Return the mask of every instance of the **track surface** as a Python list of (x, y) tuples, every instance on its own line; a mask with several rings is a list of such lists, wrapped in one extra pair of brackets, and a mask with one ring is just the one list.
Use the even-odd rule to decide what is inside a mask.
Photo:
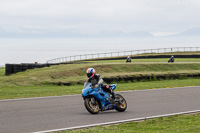
[(54, 97), (44, 98), (29, 99), (13, 100), (0, 100), (0, 133), (9, 133), (13, 132), (18, 133), (32, 132), (49, 130), (92, 124), (123, 120), (144, 117), (166, 114), (173, 113), (188, 111), (196, 110), (200, 110), (200, 87), (186, 87), (184, 88), (176, 88), (148, 90), (141, 91), (119, 92), (126, 98), (128, 105), (127, 111), (120, 113), (116, 111), (109, 111), (101, 112), (97, 115), (92, 115), (87, 112), (83, 104), (83, 101), (81, 95), (71, 96)]

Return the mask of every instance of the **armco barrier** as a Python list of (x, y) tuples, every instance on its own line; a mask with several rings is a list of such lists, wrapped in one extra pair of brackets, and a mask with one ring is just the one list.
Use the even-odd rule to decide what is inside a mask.
[(52, 65), (58, 65), (56, 64), (41, 64), (27, 63), (22, 63), (20, 64), (6, 64), (5, 67), (5, 75), (10, 75), (11, 74), (20, 72), (25, 71), (28, 69), (41, 68), (46, 67), (50, 67)]
[(166, 48), (150, 49), (139, 50), (121, 51), (117, 52), (101, 53), (90, 54), (78, 55), (63, 57), (57, 58), (50, 60), (47, 61), (47, 63), (53, 63), (51, 64), (58, 63), (71, 63), (73, 61), (90, 60), (99, 60), (103, 58), (104, 59), (108, 58), (107, 59), (111, 58), (114, 59), (120, 58), (124, 56), (126, 57), (129, 56), (133, 57), (135, 55), (149, 54), (162, 53), (172, 53), (173, 55), (173, 52), (198, 52), (200, 51), (200, 47), (174, 47), (170, 48)]

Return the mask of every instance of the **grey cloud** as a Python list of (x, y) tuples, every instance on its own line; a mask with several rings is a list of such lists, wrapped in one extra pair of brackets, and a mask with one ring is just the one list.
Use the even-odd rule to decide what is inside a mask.
[(119, 31), (125, 33), (129, 33), (138, 31), (155, 32), (180, 32), (191, 28), (200, 26), (200, 1), (196, 0), (171, 0), (167, 1), (153, 0), (149, 1), (149, 0), (103, 0), (44, 0), (2, 0), (0, 7), (0, 16), (1, 18), (0, 25), (5, 31), (14, 32), (38, 33), (38, 35), (42, 33), (48, 34), (57, 33), (62, 33), (67, 31), (68, 34), (86, 35), (90, 35), (92, 34), (96, 35), (100, 34), (104, 31), (112, 32), (115, 31)]

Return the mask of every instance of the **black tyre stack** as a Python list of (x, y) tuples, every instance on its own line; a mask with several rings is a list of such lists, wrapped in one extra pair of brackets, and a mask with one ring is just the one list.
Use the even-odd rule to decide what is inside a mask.
[(39, 68), (39, 64), (34, 64), (34, 68)]
[(22, 71), (26, 71), (28, 68), (28, 64), (24, 63), (22, 63)]
[(35, 63), (37, 64), (31, 63), (22, 63), (20, 64), (6, 64), (5, 67), (6, 67), (5, 70), (5, 75), (10, 75), (11, 74), (20, 72), (25, 71), (28, 69), (41, 68), (45, 67), (49, 67), (53, 64), (41, 64)]
[(9, 75), (14, 73), (14, 64), (6, 64), (5, 67), (6, 65), (5, 74), (5, 75)]
[(28, 64), (28, 69), (34, 69), (35, 68), (35, 64)]
[(14, 73), (22, 72), (22, 64), (14, 64)]
[(43, 66), (43, 64), (35, 64), (35, 68), (42, 68)]

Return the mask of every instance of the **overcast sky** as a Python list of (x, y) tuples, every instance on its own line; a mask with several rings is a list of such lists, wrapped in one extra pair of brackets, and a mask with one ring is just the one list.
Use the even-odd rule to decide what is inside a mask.
[(200, 27), (200, 0), (0, 0), (0, 32), (17, 33), (17, 34), (24, 33), (39, 34), (58, 33), (67, 32), (75, 34), (85, 34), (92, 35), (99, 34), (103, 32), (119, 31), (127, 33), (131, 32), (140, 31), (145, 31), (150, 32), (155, 34), (153, 35), (162, 35), (176, 33), (180, 32), (196, 27)]

